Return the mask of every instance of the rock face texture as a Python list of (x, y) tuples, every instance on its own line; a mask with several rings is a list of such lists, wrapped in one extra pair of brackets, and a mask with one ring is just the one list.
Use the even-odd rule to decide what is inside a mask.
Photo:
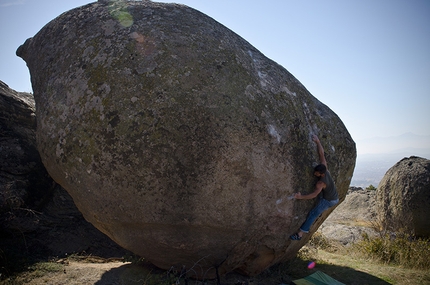
[(396, 231), (401, 230), (407, 230), (419, 237), (430, 237), (430, 160), (423, 158), (413, 156), (408, 158), (404, 158), (387, 171), (380, 183), (377, 192), (377, 204), (379, 217), (385, 229)]
[[(335, 180), (341, 199), (345, 196), (354, 170), (356, 153), (355, 144), (340, 119), (330, 109), (315, 98), (285, 69), (267, 58), (239, 36), (204, 14), (183, 5), (155, 3), (148, 1), (101, 1), (66, 12), (51, 22), (18, 49), (17, 54), (25, 60), (30, 70), (36, 103), (38, 147), (45, 165), (52, 177), (69, 192), (86, 219), (123, 247), (142, 256), (161, 268), (185, 268), (189, 274), (202, 278), (210, 278), (234, 270), (253, 275), (280, 261), (293, 257), (307, 239), (293, 243), (287, 238), (299, 228), (316, 201), (296, 201), (287, 199), (293, 192), (311, 192), (314, 186), (313, 167), (318, 158), (312, 134), (319, 135), (325, 149), (330, 171)], [(329, 211), (316, 221), (311, 231), (315, 231), (327, 216)]]
[(36, 137), (35, 133), (36, 129), (35, 104), (34, 99), (32, 94), (22, 92), (18, 92), (10, 88), (5, 82), (0, 81), (0, 136), (1, 134), (0, 147), (0, 214), (22, 207), (31, 201), (36, 204), (46, 193), (46, 189), (51, 188), (52, 182), (41, 161), (36, 145)]
[(74, 204), (72, 199), (67, 192), (52, 180), (41, 161), (36, 145), (36, 129), (35, 102), (32, 94), (13, 90), (5, 82), (0, 81), (0, 205), (0, 274), (2, 278), (6, 278), (14, 273), (22, 265), (38, 261), (41, 256), (63, 256), (68, 253), (84, 251), (88, 254), (104, 257), (120, 257), (128, 253), (114, 243), (85, 220)]
[(357, 187), (350, 187), (344, 200), (330, 215), (319, 228), (317, 232), (330, 239), (335, 240), (345, 245), (353, 243), (363, 239), (363, 234), (370, 236), (374, 236), (378, 234), (373, 228), (373, 222), (375, 221), (376, 213), (376, 191), (372, 190), (364, 189)]

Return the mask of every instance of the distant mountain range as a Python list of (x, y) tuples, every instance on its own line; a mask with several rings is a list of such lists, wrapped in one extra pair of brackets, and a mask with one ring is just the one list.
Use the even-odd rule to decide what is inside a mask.
[(401, 151), (406, 152), (413, 151), (417, 150), (430, 149), (430, 136), (424, 136), (418, 135), (411, 133), (406, 133), (399, 136), (387, 137), (376, 137), (368, 139), (361, 140), (357, 140), (356, 143), (359, 154), (368, 154), (372, 153), (375, 154), (393, 152), (399, 152)]
[(371, 185), (377, 187), (387, 170), (393, 166), (399, 161), (405, 157), (416, 156), (430, 159), (430, 136), (421, 136), (410, 133), (407, 133), (396, 137), (380, 137), (364, 140), (356, 141), (358, 152), (355, 170), (353, 176), (351, 183), (351, 186), (364, 187)]

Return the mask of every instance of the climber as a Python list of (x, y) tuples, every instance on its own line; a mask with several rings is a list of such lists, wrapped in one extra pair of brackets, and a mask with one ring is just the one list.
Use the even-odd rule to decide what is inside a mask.
[(300, 192), (294, 194), (294, 199), (312, 199), (318, 196), (322, 191), (322, 197), (320, 197), (318, 204), (310, 211), (306, 220), (301, 226), (299, 231), (293, 235), (290, 236), (290, 239), (295, 240), (301, 240), (304, 233), (308, 233), (312, 224), (324, 211), (337, 204), (339, 201), (337, 190), (334, 182), (327, 168), (327, 163), (324, 154), (324, 150), (319, 139), (315, 134), (312, 138), (317, 145), (317, 149), (319, 156), (320, 162), (321, 163), (314, 168), (314, 175), (319, 178), (315, 186), (315, 190), (311, 193), (303, 196)]

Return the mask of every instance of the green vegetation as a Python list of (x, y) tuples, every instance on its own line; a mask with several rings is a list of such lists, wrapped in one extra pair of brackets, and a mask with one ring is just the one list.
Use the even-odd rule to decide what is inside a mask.
[(376, 260), (385, 264), (398, 265), (416, 269), (430, 269), (430, 262), (429, 258), (430, 254), (430, 239), (417, 239), (402, 233), (392, 234), (393, 235), (386, 234), (376, 237), (369, 237), (367, 234), (363, 235), (363, 240), (355, 244), (354, 248), (360, 252), (366, 257)]
[(42, 276), (47, 273), (53, 273), (58, 272), (63, 270), (63, 265), (55, 262), (39, 262), (41, 263), (36, 263), (33, 265), (29, 267), (29, 269), (35, 277), (36, 276)]
[(28, 267), (24, 274), (15, 275), (5, 279), (6, 280), (0, 280), (0, 284), (5, 285), (26, 284), (35, 279), (45, 276), (49, 274), (54, 274), (59, 272), (63, 272), (64, 266), (61, 264), (54, 262), (38, 262)]
[(365, 188), (368, 190), (377, 190), (376, 186), (375, 188), (372, 184), (367, 187)]
[[(363, 239), (349, 246), (344, 246), (336, 241), (329, 240), (319, 233), (314, 234), (309, 243), (299, 251), (298, 258), (317, 261), (319, 269), (330, 275), (330, 273), (343, 276), (338, 280), (348, 284), (355, 281), (357, 272), (347, 272), (347, 268), (369, 273), (371, 275), (363, 275), (359, 277), (364, 279), (362, 284), (406, 284), (430, 284), (430, 240), (426, 239), (416, 238), (405, 233), (389, 233), (380, 231), (378, 236), (371, 236), (363, 234)], [(334, 270), (330, 264), (342, 265)], [(370, 280), (371, 276), (379, 278), (376, 280)]]

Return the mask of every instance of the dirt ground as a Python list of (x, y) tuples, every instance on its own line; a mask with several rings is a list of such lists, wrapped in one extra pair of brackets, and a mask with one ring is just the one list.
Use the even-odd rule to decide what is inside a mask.
[[(186, 280), (182, 275), (172, 272), (165, 272), (141, 261), (130, 252), (120, 247), (86, 221), (78, 210), (69, 194), (62, 188), (57, 185), (52, 196), (41, 209), (17, 209), (4, 217), (0, 222), (0, 285), (19, 284), (123, 284), (129, 285), (140, 284), (177, 284)], [(223, 284), (253, 284), (253, 278), (249, 278), (236, 274), (231, 274), (223, 279)], [(217, 284), (216, 280), (204, 282), (193, 280), (187, 280), (187, 284)], [(267, 284), (280, 284), (277, 280)], [(272, 277), (267, 277), (268, 283)]]
[[(128, 274), (123, 274), (132, 265), (129, 263), (118, 262), (98, 263), (72, 261), (58, 267), (52, 272), (42, 270), (40, 273), (30, 273), (19, 278), (15, 282), (32, 285), (47, 284), (67, 285), (96, 284), (121, 284), (121, 277)], [(135, 284), (144, 284), (143, 280), (136, 280)]]
[[(99, 285), (120, 285), (167, 284), (186, 284), (193, 285), (202, 284), (213, 285), (218, 284), (216, 280), (203, 281), (193, 280), (188, 280), (174, 274), (169, 275), (163, 272), (148, 267), (127, 262), (107, 262), (107, 263), (70, 261), (58, 267), (51, 272), (44, 270), (35, 274), (30, 272), (22, 275), (14, 280), (14, 284), (24, 284), (37, 285), (41, 284), (70, 285), (94, 284)], [(281, 284), (275, 280), (267, 280), (263, 283), (255, 281), (251, 278), (233, 274), (227, 278), (223, 277), (222, 284)]]
[[(341, 254), (331, 253), (310, 247), (306, 249), (312, 258), (318, 258), (317, 266), (310, 270), (306, 268), (309, 261), (305, 256), (287, 264), (278, 265), (255, 277), (247, 277), (232, 273), (217, 280), (204, 281), (188, 280), (178, 273), (162, 271), (140, 260), (114, 243), (84, 220), (74, 205), (69, 195), (59, 187), (54, 194), (53, 198), (42, 211), (16, 212), (4, 221), (0, 239), (0, 261), (1, 285), (18, 284), (63, 284), (128, 285), (177, 284), (198, 285), (202, 284), (245, 285), (271, 285), (290, 284), (293, 279), (303, 277), (319, 269), (346, 284), (358, 285), (369, 284), (375, 285), (396, 284), (430, 284), (430, 274), (397, 267), (382, 266)], [(374, 215), (372, 192), (362, 191), (349, 193), (346, 200), (337, 208), (320, 228), (319, 232), (346, 245), (356, 240), (361, 232), (369, 230), (369, 221)]]

